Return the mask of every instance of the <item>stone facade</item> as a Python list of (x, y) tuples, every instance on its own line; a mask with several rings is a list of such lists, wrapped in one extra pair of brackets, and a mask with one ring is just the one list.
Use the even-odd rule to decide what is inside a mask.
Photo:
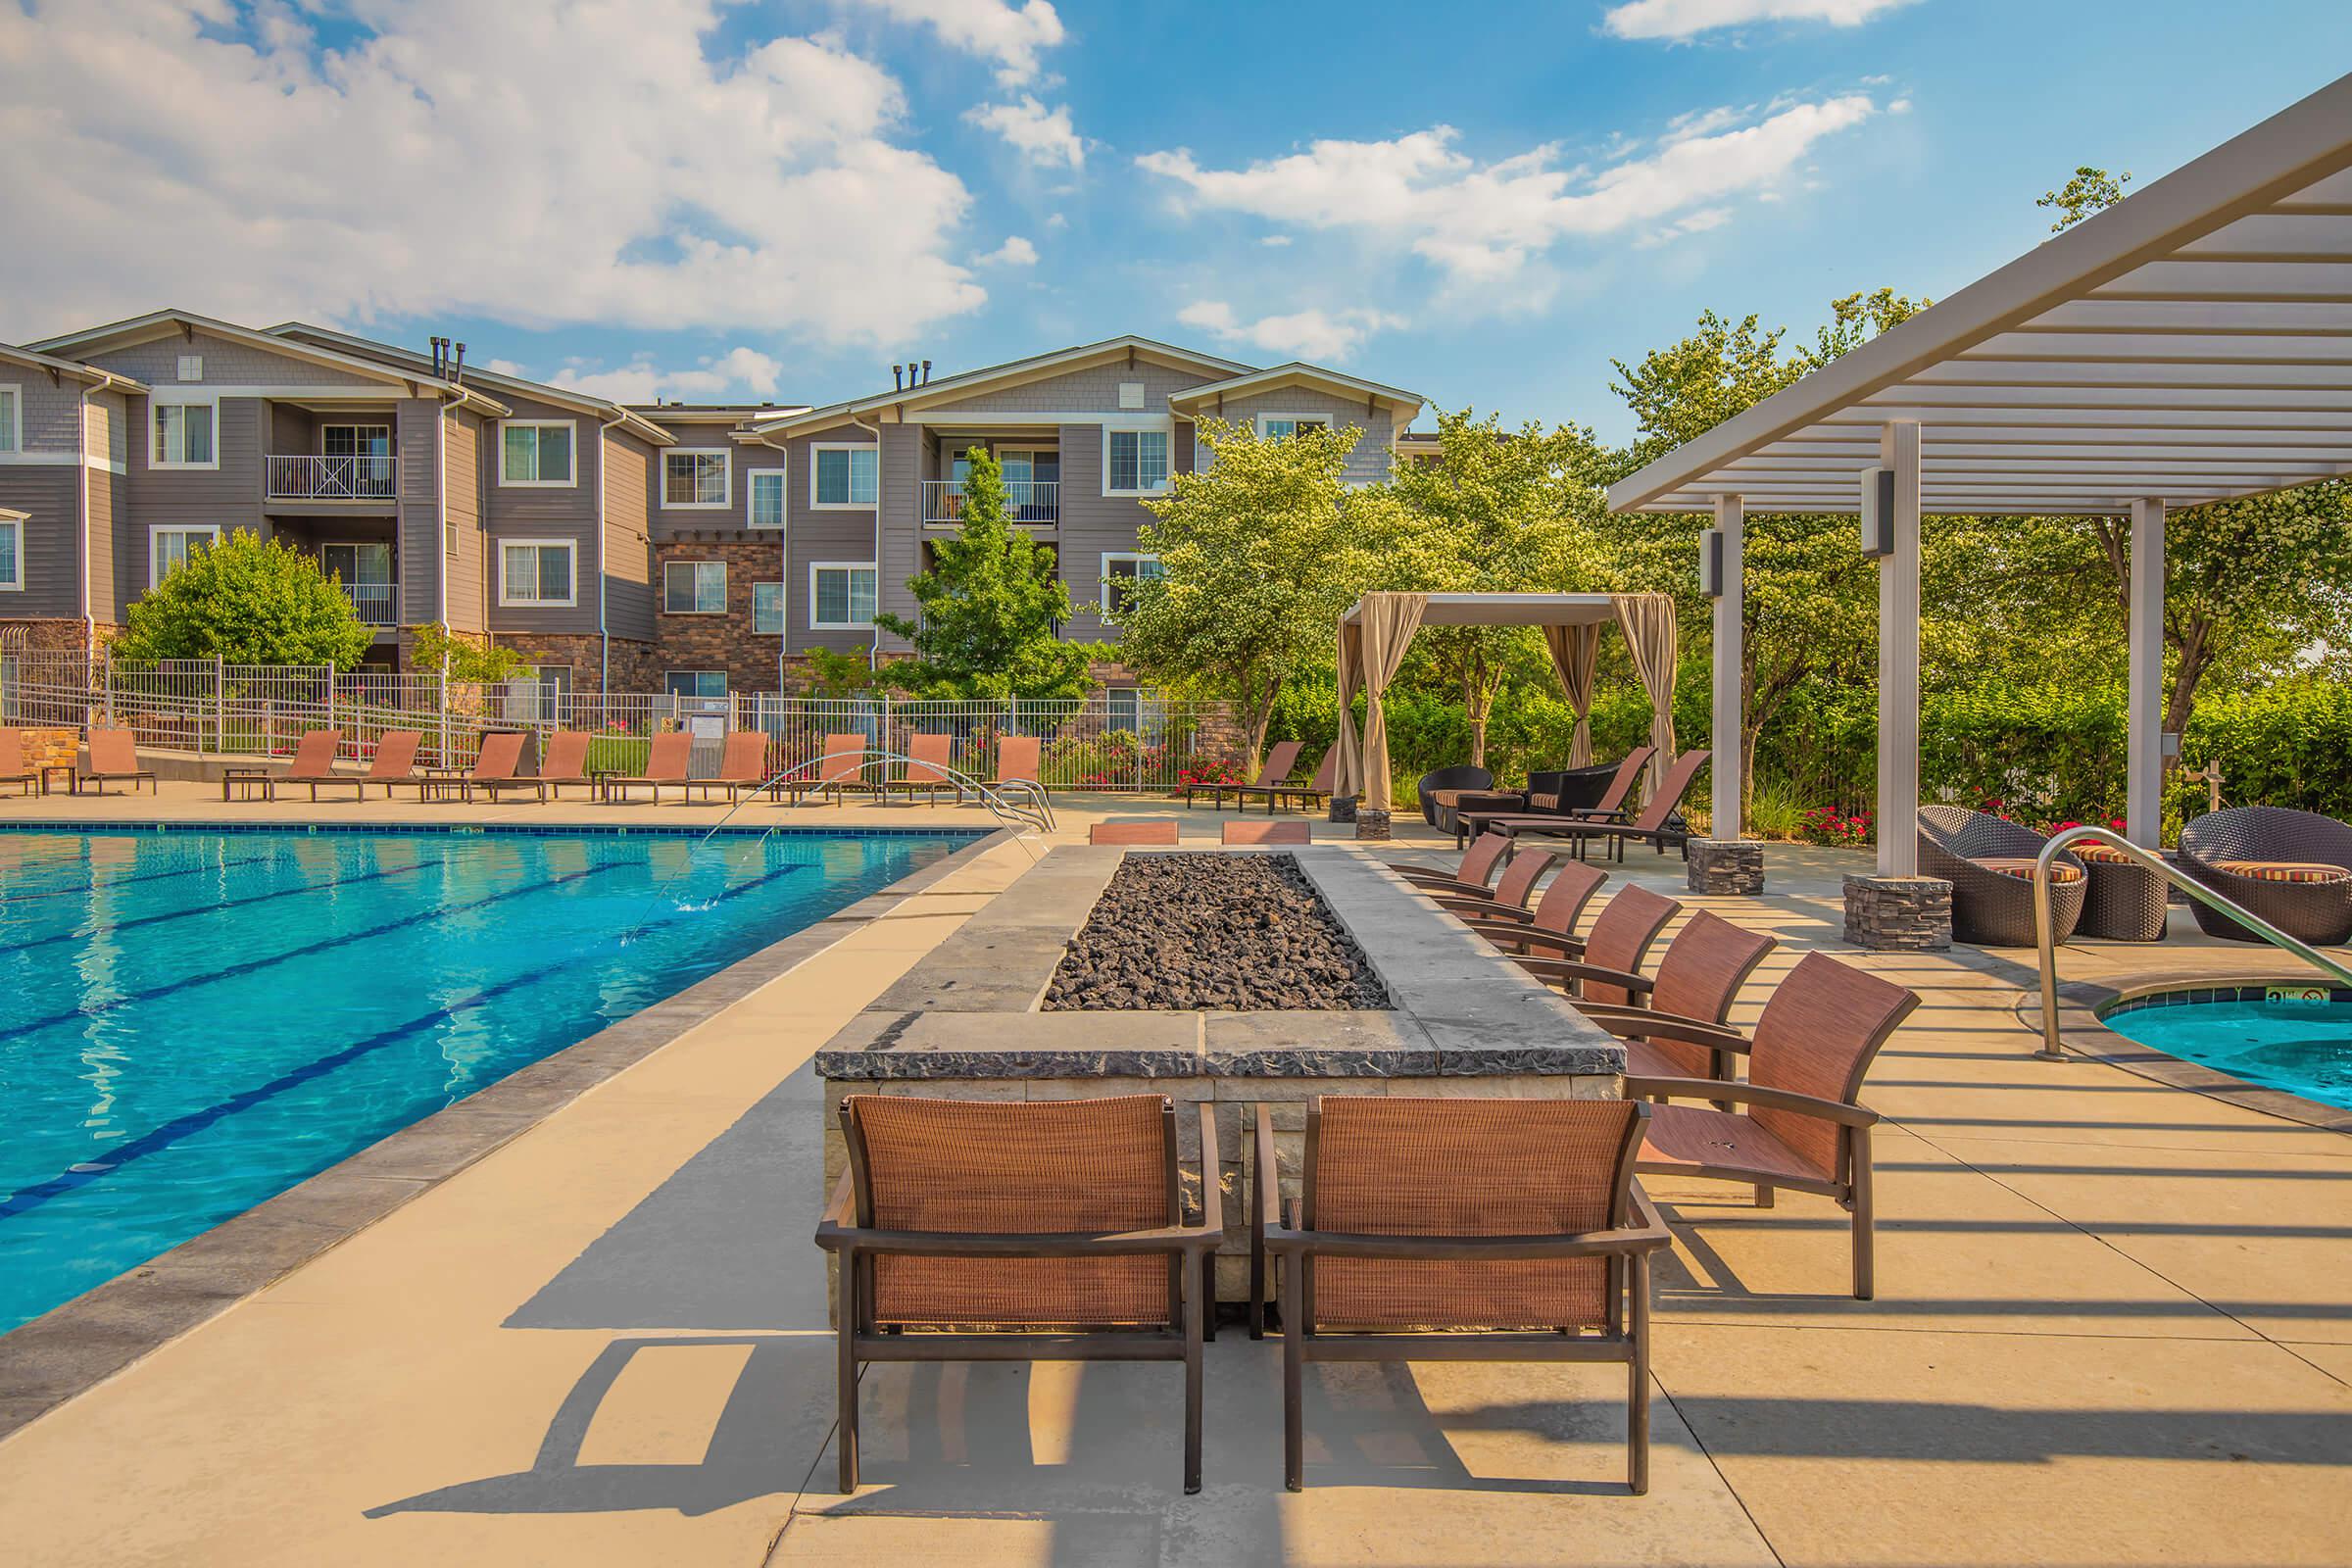
[(1844, 876), (1844, 941), (1854, 946), (1874, 951), (1928, 952), (1948, 950), (1951, 945), (1951, 883), (1938, 878), (1858, 876)]
[[(572, 692), (589, 696), (599, 691), (606, 652), (603, 640), (596, 635), (502, 632), (495, 635), (496, 646), (508, 648), (538, 667), (558, 666), (569, 668)], [(611, 692), (631, 694), (661, 691), (662, 666), (657, 646), (643, 641), (614, 637), (610, 641)]]
[[(51, 619), (0, 619), (0, 649), (51, 655), (78, 655), (85, 652), (87, 635), (84, 622), (77, 618), (55, 618)], [(119, 627), (102, 624), (96, 628), (96, 640), (102, 645), (121, 631)]]
[(1699, 894), (1754, 896), (1763, 893), (1765, 882), (1763, 845), (1756, 841), (1728, 841), (1692, 838), (1688, 845), (1687, 890)]
[(54, 766), (70, 766), (75, 763), (79, 755), (80, 735), (76, 729), (65, 727), (35, 727), (21, 730), (24, 767), (29, 771)]
[[(723, 671), (729, 693), (763, 693), (778, 690), (780, 632), (756, 632), (754, 618), (755, 584), (784, 582), (776, 535), (745, 535), (731, 530), (695, 530), (656, 542), (655, 584), (658, 645), (664, 671)], [(718, 563), (726, 567), (725, 606), (723, 612), (672, 612), (667, 607), (664, 582), (670, 563)], [(658, 675), (647, 691), (664, 689)]]

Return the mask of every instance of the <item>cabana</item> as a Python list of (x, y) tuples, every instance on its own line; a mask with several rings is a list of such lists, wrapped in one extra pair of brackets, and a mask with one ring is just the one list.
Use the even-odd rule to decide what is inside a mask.
[[(1612, 621), (1623, 630), (1636, 671), (1652, 703), (1650, 782), (1653, 788), (1675, 747), (1672, 708), (1677, 659), (1676, 614), (1668, 595), (1479, 592), (1442, 593), (1367, 592), (1340, 620), (1338, 642), (1338, 768), (1334, 783), (1335, 812), (1351, 797), (1363, 797), (1354, 808), (1357, 838), (1388, 838), (1393, 789), (1383, 699), (1419, 628), (1437, 624), (1540, 627), (1576, 720), (1568, 765), (1577, 768), (1592, 761), (1589, 722), (1599, 634)], [(1366, 719), (1359, 737), (1352, 717), (1351, 701), (1359, 689), (1366, 696)]]
[[(1848, 880), (1848, 939), (1878, 947), (1940, 946), (1935, 905), (1947, 884), (1918, 877), (1921, 514), (2129, 514), (2128, 836), (2157, 847), (2163, 757), (2177, 738), (2162, 736), (2165, 519), (2169, 509), (2261, 495), (2352, 471), (2352, 79), (2347, 75), (1625, 478), (1608, 493), (1613, 512), (1711, 512), (1704, 576), (1714, 600), (1714, 732), (1735, 734), (1740, 715), (1742, 519), (1759, 513), (1859, 513), (1864, 547), (1881, 558), (1877, 877)], [(1740, 820), (1738, 750), (1720, 746), (1713, 760), (1714, 834)]]

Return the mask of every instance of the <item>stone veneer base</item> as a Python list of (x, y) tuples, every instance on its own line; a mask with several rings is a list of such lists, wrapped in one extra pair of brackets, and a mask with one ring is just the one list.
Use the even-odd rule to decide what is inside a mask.
[(1850, 875), (1843, 877), (1845, 942), (1872, 951), (1904, 952), (1937, 952), (1951, 948), (1951, 884), (1946, 880), (1928, 877), (1885, 877)]
[(1392, 813), (1387, 810), (1372, 808), (1358, 806), (1354, 813), (1355, 838), (1360, 841), (1389, 841), (1392, 837)]
[(1690, 893), (1749, 896), (1762, 894), (1765, 885), (1764, 847), (1760, 841), (1692, 839), (1688, 844), (1687, 887)]

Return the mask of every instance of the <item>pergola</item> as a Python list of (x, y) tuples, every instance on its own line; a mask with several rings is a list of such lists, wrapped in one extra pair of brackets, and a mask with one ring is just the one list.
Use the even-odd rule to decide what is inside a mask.
[[(2256, 495), (2352, 472), (2352, 75), (2345, 76), (1612, 486), (1612, 511), (1713, 513), (1720, 590), (1714, 609), (1714, 734), (1737, 734), (1740, 715), (1742, 527), (1750, 513), (1861, 513), (1865, 547), (1880, 552), (1879, 873), (1883, 878), (1917, 875), (1921, 514), (2130, 514), (2128, 831), (2133, 842), (2154, 848), (2160, 820), (2165, 521), (2168, 509)], [(1712, 764), (1716, 836), (1740, 819), (1738, 749), (1718, 746)]]
[[(1393, 789), (1383, 699), (1416, 632), (1426, 625), (1539, 626), (1577, 720), (1568, 762), (1572, 768), (1592, 760), (1589, 721), (1599, 634), (1612, 621), (1623, 629), (1637, 672), (1652, 702), (1652, 782), (1674, 751), (1672, 701), (1676, 672), (1677, 629), (1673, 601), (1665, 594), (1621, 595), (1525, 592), (1367, 592), (1340, 619), (1338, 642), (1338, 762), (1333, 799), (1360, 795), (1374, 821), (1386, 821)], [(1366, 694), (1366, 720), (1359, 738), (1350, 706), (1359, 688)]]

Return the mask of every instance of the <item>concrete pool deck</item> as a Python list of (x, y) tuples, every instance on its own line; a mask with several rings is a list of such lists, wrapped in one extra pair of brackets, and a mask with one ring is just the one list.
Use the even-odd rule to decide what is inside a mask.
[[(1657, 1289), (1655, 1478), (1641, 1499), (1614, 1485), (1622, 1389), (1604, 1369), (1432, 1364), (1309, 1370), (1307, 1492), (1282, 1492), (1275, 1348), (1227, 1332), (1209, 1353), (1205, 1492), (1180, 1494), (1171, 1368), (1105, 1365), (876, 1367), (865, 1388), (868, 1487), (852, 1499), (828, 1492), (831, 1354), (808, 1182), (818, 1121), (810, 1054), (1029, 864), (1026, 847), (992, 847), (318, 1256), (0, 1443), (0, 1541), (24, 1563), (2342, 1563), (2352, 1480), (2352, 1140), (2083, 1058), (2040, 1062), (2015, 1009), (2031, 956), (1976, 952), (1860, 958), (1927, 999), (1870, 1075), (1881, 1208), (1879, 1299), (1844, 1298), (1844, 1217), (1824, 1200), (1784, 1194), (1773, 1210), (1699, 1184), (1651, 1183), (1678, 1229)], [(1640, 851), (1616, 873), (1782, 937), (1736, 1016), (1745, 1019), (1803, 949), (1838, 949), (1840, 852), (1770, 847), (1764, 899), (1687, 896), (1678, 860)], [(2180, 914), (2171, 944), (2068, 949), (2068, 981), (2294, 971), (2268, 952), (2197, 939)], [(310, 806), (222, 808), (167, 785), (162, 800), (6, 803), (0, 813), (90, 820), (310, 819)], [(1060, 844), (1103, 815), (1173, 815), (1204, 843), (1231, 813), (1103, 800), (1068, 802)], [(762, 810), (793, 825), (988, 823), (977, 810)], [(649, 808), (473, 808), (480, 820), (645, 820)], [(370, 803), (346, 820), (447, 817), (466, 808)]]

